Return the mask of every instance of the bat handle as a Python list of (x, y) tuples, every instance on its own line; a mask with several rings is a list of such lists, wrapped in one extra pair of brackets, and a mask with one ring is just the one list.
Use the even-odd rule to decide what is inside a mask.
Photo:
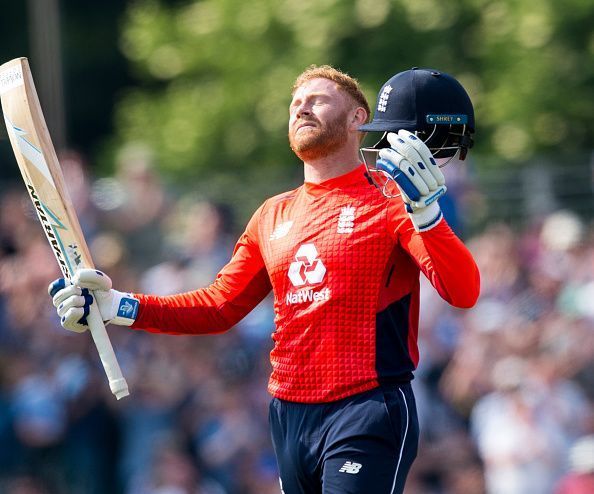
[(127, 383), (123, 376), (100, 313), (96, 304), (91, 304), (89, 314), (87, 317), (87, 322), (101, 361), (108, 378), (110, 388), (117, 400), (119, 400), (129, 395), (129, 391)]

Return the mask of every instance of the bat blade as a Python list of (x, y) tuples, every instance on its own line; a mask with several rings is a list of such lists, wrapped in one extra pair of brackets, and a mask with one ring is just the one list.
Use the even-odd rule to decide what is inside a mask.
[[(79, 222), (71, 201), (49, 132), (46, 125), (28, 62), (26, 58), (17, 58), (0, 66), (0, 98), (6, 126), (12, 148), (27, 190), (51, 247), (65, 278), (70, 281), (79, 268), (95, 268)], [(127, 383), (123, 376), (96, 304), (92, 304), (87, 318), (90, 331), (109, 381), (110, 389), (118, 400), (129, 394)]]

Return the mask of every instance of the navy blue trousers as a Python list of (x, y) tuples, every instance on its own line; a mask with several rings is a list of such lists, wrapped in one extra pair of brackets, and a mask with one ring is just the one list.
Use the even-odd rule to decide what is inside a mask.
[(282, 493), (288, 494), (399, 494), (403, 492), (406, 477), (417, 452), (419, 431), (415, 400), (410, 383), (384, 386), (334, 402), (319, 404), (305, 404), (289, 402), (275, 398), (270, 402), (269, 417), (273, 444), (278, 462)]

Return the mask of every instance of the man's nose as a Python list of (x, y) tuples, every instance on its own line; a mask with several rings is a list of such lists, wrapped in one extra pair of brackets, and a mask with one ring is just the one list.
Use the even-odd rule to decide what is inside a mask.
[(310, 115), (311, 114), (311, 110), (309, 106), (305, 103), (302, 103), (297, 109), (297, 110), (296, 114), (297, 118), (302, 118), (301, 117)]

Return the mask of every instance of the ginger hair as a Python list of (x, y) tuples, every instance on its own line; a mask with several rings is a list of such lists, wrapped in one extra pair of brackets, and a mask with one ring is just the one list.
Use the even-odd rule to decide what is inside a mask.
[(349, 95), (357, 104), (365, 109), (367, 113), (367, 123), (370, 119), (371, 113), (368, 101), (362, 91), (359, 83), (356, 79), (347, 74), (328, 65), (316, 66), (318, 65), (311, 65), (303, 72), (296, 79), (293, 86), (291, 95), (293, 96), (299, 87), (309, 80), (320, 78), (328, 79), (336, 83), (340, 89)]

